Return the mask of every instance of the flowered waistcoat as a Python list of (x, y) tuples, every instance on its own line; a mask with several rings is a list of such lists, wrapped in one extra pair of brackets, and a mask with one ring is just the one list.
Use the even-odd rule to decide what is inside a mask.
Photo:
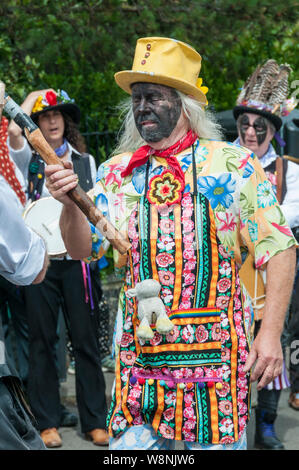
[[(129, 212), (126, 224), (131, 247), (127, 257), (124, 288), (121, 292), (121, 317), (122, 329), (116, 360), (116, 381), (108, 421), (109, 434), (116, 438), (129, 426), (150, 423), (158, 435), (166, 438), (204, 443), (231, 443), (239, 439), (244, 430), (250, 414), (250, 375), (242, 372), (250, 346), (251, 316), (248, 300), (239, 279), (235, 252), (227, 242), (229, 229), (236, 234), (235, 249), (240, 245), (240, 236), (237, 232), (243, 230), (244, 238), (248, 237), (248, 244), (255, 247), (262, 262), (294, 241), (278, 230), (280, 238), (275, 245), (275, 229), (271, 225), (271, 220), (276, 220), (277, 203), (272, 193), (267, 197), (263, 191), (260, 196), (261, 210), (257, 208), (257, 193), (249, 179), (263, 184), (267, 179), (259, 166), (258, 177), (254, 174), (255, 156), (226, 143), (204, 141), (196, 145), (195, 154), (197, 175), (189, 168), (185, 174), (186, 186), (180, 203), (161, 208), (149, 203), (146, 190), (142, 189), (142, 194)], [(155, 279), (161, 283), (160, 297), (173, 324), (173, 330), (165, 335), (155, 331), (153, 339), (144, 342), (137, 338), (136, 332), (139, 322), (137, 315), (138, 301), (125, 293), (143, 279)], [(102, 166), (99, 171), (100, 190), (95, 199), (104, 203), (111, 193), (107, 188), (108, 182), (118, 179), (115, 160)], [(213, 150), (228, 150), (218, 162), (219, 173), (211, 177), (213, 165)], [(112, 201), (120, 201), (116, 187)], [(226, 177), (222, 168), (225, 164), (228, 171)], [(122, 195), (123, 188), (121, 180), (118, 187)], [(266, 196), (273, 206), (266, 204)], [(126, 166), (124, 161), (117, 170)], [(252, 224), (256, 224), (256, 229), (252, 232)], [(250, 211), (251, 204), (257, 209)], [(267, 236), (272, 240), (267, 245)]]

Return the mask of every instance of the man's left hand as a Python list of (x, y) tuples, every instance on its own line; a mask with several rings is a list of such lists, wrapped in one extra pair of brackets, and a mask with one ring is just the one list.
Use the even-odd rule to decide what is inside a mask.
[(283, 355), (280, 338), (274, 338), (270, 332), (266, 332), (261, 329), (258, 334), (252, 345), (251, 350), (247, 358), (244, 368), (244, 372), (247, 372), (256, 364), (251, 376), (251, 383), (258, 380), (257, 389), (260, 390), (263, 388), (282, 372), (283, 359)]

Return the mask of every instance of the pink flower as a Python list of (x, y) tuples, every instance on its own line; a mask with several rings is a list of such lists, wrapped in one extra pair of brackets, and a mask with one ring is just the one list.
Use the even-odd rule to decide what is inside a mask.
[(168, 391), (166, 394), (165, 403), (169, 405), (175, 405), (176, 401), (176, 393), (173, 391)]
[(221, 358), (222, 362), (225, 362), (229, 360), (230, 358), (230, 349), (225, 347), (221, 349)]
[(198, 378), (203, 377), (204, 373), (202, 368), (200, 367), (196, 367), (194, 371), (194, 378)]
[(199, 343), (203, 343), (206, 341), (207, 341), (209, 334), (208, 336), (208, 332), (206, 329), (204, 325), (199, 325), (196, 329), (195, 335), (197, 340)]
[(221, 327), (219, 323), (214, 323), (212, 326), (211, 332), (212, 338), (215, 341), (220, 341), (221, 339)]
[(195, 440), (195, 434), (194, 434), (190, 432), (184, 432), (183, 430), (184, 436), (184, 440), (188, 442), (194, 442)]
[(220, 268), (219, 270), (220, 274), (225, 275), (227, 275), (226, 276), (231, 274), (232, 269), (228, 261), (223, 260), (220, 264)]
[(218, 396), (222, 397), (226, 397), (230, 391), (230, 387), (228, 383), (225, 382), (222, 384), (222, 388), (220, 390), (216, 389), (216, 392)]
[(181, 310), (187, 310), (191, 308), (191, 301), (187, 300), (184, 299), (180, 304), (179, 307)]
[(172, 291), (171, 290), (167, 288), (163, 288), (162, 291), (162, 295), (164, 303), (170, 303), (172, 301), (173, 297)]
[(193, 273), (189, 272), (185, 272), (183, 273), (184, 281), (185, 285), (189, 285), (194, 283), (195, 281), (195, 275)]
[(233, 444), (234, 442), (234, 438), (231, 436), (230, 436), (226, 435), (228, 436), (223, 436), (220, 441), (220, 443), (226, 445)]
[(121, 361), (125, 363), (127, 365), (133, 365), (136, 359), (136, 354), (132, 351), (121, 351), (120, 356)]
[(231, 285), (231, 280), (227, 278), (222, 278), (224, 279), (220, 279), (217, 284), (217, 289), (218, 287), (219, 292), (223, 293), (230, 289)]
[(173, 239), (169, 236), (161, 236), (160, 241), (159, 239), (158, 245), (159, 249), (165, 250), (168, 251), (172, 250), (175, 245), (175, 243)]
[(174, 432), (173, 428), (172, 428), (164, 423), (161, 423), (159, 427), (159, 430), (163, 437), (169, 439), (173, 439), (174, 437)]
[(138, 413), (136, 417), (135, 417), (133, 421), (133, 425), (140, 425), (144, 424), (144, 422), (141, 415)]
[(179, 336), (179, 330), (177, 326), (175, 324), (171, 332), (166, 335), (166, 338), (167, 342), (174, 343)]
[(165, 420), (169, 422), (170, 421), (174, 418), (175, 412), (174, 406), (170, 408), (166, 409), (163, 414), (163, 415), (165, 419)]
[(216, 306), (221, 309), (227, 308), (229, 304), (230, 297), (226, 295), (222, 296), (219, 296), (216, 300)]
[(162, 340), (163, 339), (161, 334), (157, 332), (156, 333), (155, 331), (154, 336), (150, 341), (150, 343), (152, 346), (156, 346), (160, 344)]
[(222, 400), (224, 401), (220, 401), (219, 406), (219, 410), (225, 415), (230, 415), (232, 412), (232, 406), (231, 402), (227, 400)]
[(191, 232), (186, 234), (183, 237), (183, 243), (184, 243), (188, 244), (186, 243), (192, 244), (194, 242), (194, 238), (195, 234), (194, 232)]
[(194, 228), (194, 222), (192, 220), (188, 219), (182, 219), (182, 221), (184, 232), (192, 232), (192, 231)]
[(272, 225), (278, 230), (282, 233), (291, 237), (293, 236), (291, 229), (286, 225), (282, 226), (274, 222), (271, 222)]
[(162, 233), (168, 234), (174, 231), (174, 221), (173, 221), (169, 219), (161, 219), (160, 224), (160, 228)]
[(191, 406), (193, 402), (194, 397), (194, 393), (187, 393), (186, 395), (185, 393), (184, 400), (187, 406)]
[(122, 335), (121, 339), (121, 343), (120, 343), (122, 347), (126, 348), (127, 347), (133, 342), (134, 338), (132, 334), (126, 333), (124, 332)]
[(195, 260), (194, 251), (194, 249), (186, 249), (183, 251), (183, 255), (184, 259), (191, 260)]
[(191, 205), (192, 203), (192, 199), (189, 193), (185, 193), (182, 199), (181, 204), (183, 207), (187, 207)]
[(228, 331), (227, 330), (221, 329), (221, 342), (224, 343), (229, 340), (230, 336)]
[(174, 275), (171, 271), (167, 270), (168, 271), (159, 271), (158, 273), (159, 279), (162, 285), (167, 285), (165, 286), (173, 285), (174, 281)]
[(156, 256), (156, 261), (159, 267), (167, 267), (174, 262), (174, 260), (173, 256), (169, 253), (163, 252), (165, 253), (161, 253)]
[(223, 258), (229, 258), (229, 254), (227, 253), (226, 248), (222, 245), (220, 244), (218, 247), (219, 252)]
[(220, 422), (220, 428), (219, 428), (222, 433), (231, 433), (233, 430), (233, 423), (231, 419), (227, 418), (223, 418)]
[(184, 408), (183, 415), (186, 419), (189, 419), (194, 417), (194, 411), (192, 407), (188, 406)]
[(190, 297), (192, 295), (194, 288), (194, 286), (190, 286), (188, 287), (183, 289), (182, 292), (182, 297)]
[(266, 255), (262, 256), (257, 259), (255, 265), (256, 263), (256, 269), (262, 268), (261, 267), (262, 265), (267, 262), (270, 256), (270, 254), (268, 250), (266, 251)]
[(233, 214), (230, 214), (226, 212), (224, 218), (221, 218), (218, 213), (216, 213), (216, 217), (222, 224), (217, 228), (221, 231), (225, 232), (234, 231), (237, 225), (234, 217)]
[(196, 424), (196, 420), (194, 419), (190, 419), (186, 420), (182, 429), (183, 433), (188, 432), (191, 430), (195, 428)]
[(187, 326), (183, 328), (182, 335), (183, 340), (187, 343), (193, 343), (194, 341), (194, 332), (192, 327), (190, 326), (192, 325), (187, 325)]
[(185, 267), (187, 271), (191, 271), (195, 269), (196, 265), (196, 261), (195, 258), (193, 258), (186, 262), (186, 263)]
[(239, 405), (238, 409), (240, 414), (243, 415), (246, 413), (247, 413), (247, 407), (246, 403), (242, 402), (240, 402)]

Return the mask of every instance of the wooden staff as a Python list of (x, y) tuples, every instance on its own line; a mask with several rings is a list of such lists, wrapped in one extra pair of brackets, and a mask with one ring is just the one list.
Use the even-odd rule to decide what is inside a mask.
[[(87, 218), (101, 233), (119, 253), (124, 254), (130, 249), (130, 243), (105, 217), (101, 211), (97, 208), (92, 200), (83, 190), (78, 184), (74, 189), (70, 190), (67, 194), (81, 210), (85, 214)], [(23, 129), (27, 139), (35, 150), (38, 152), (47, 165), (53, 164), (58, 164), (64, 167), (63, 163), (46, 140), (38, 127), (28, 115), (5, 93), (5, 100), (4, 109), (15, 122)]]

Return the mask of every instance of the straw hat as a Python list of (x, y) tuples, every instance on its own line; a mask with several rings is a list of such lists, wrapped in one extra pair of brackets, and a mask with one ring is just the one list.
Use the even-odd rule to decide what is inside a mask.
[(137, 41), (132, 69), (118, 72), (114, 76), (117, 84), (125, 91), (131, 95), (131, 85), (137, 82), (145, 82), (165, 85), (176, 89), (196, 99), (203, 105), (207, 105), (207, 100), (205, 94), (208, 90), (207, 87), (201, 87), (202, 79), (198, 77), (201, 67), (201, 56), (189, 45), (175, 39), (155, 37), (148, 37), (146, 38), (141, 38)]

